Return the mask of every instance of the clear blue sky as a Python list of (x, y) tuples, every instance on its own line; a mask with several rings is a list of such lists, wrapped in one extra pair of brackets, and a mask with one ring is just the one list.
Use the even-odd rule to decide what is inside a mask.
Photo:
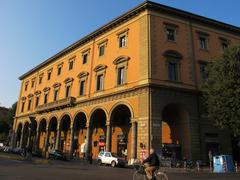
[[(40, 63), (58, 52), (67, 46), (118, 16), (141, 3), (144, 0), (0, 0), (0, 106), (10, 107), (18, 99), (20, 86), (20, 82), (18, 77)], [(240, 0), (153, 0), (160, 3), (212, 18), (238, 26), (240, 26), (240, 16), (239, 14)]]

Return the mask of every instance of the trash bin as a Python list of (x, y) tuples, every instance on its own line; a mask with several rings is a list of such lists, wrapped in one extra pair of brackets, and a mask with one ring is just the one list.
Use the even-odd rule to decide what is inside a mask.
[(234, 172), (235, 170), (234, 164), (232, 158), (232, 156), (230, 155), (217, 155), (219, 156), (214, 156), (213, 159), (213, 172), (218, 173), (230, 172)]

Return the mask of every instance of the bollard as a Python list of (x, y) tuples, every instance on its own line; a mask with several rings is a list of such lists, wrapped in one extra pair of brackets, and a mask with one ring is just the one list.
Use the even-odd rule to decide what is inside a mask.
[(238, 164), (236, 160), (235, 162), (235, 168), (236, 174), (238, 171)]
[(199, 161), (196, 161), (197, 170), (199, 173), (200, 169), (200, 165)]
[(184, 161), (184, 171), (186, 171), (187, 163), (188, 162)]
[(209, 167), (210, 172), (212, 172), (212, 162), (210, 160)]

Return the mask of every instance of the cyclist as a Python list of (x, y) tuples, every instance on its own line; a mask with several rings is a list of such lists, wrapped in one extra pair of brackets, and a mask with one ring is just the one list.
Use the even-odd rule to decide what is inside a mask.
[(144, 160), (143, 163), (145, 167), (145, 171), (148, 178), (149, 179), (151, 180), (153, 176), (153, 172), (158, 168), (160, 164), (158, 156), (155, 152), (153, 148), (150, 149), (150, 154), (147, 159)]

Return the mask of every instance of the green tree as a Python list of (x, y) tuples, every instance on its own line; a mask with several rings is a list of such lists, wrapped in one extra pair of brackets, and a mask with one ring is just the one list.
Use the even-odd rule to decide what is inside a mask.
[(13, 104), (11, 108), (9, 108), (9, 110), (6, 115), (5, 115), (0, 118), (0, 142), (5, 142), (9, 141), (8, 137), (9, 133), (9, 130), (12, 128), (15, 114), (17, 105), (17, 102)]
[(207, 78), (205, 82), (202, 87), (203, 94), (204, 100), (205, 105), (209, 119), (215, 122), (216, 126), (222, 129), (229, 129), (232, 133), (232, 134), (236, 136), (240, 135), (240, 46), (234, 46), (236, 47), (231, 47), (225, 50), (221, 57), (218, 58), (208, 65), (206, 69), (207, 74)]

